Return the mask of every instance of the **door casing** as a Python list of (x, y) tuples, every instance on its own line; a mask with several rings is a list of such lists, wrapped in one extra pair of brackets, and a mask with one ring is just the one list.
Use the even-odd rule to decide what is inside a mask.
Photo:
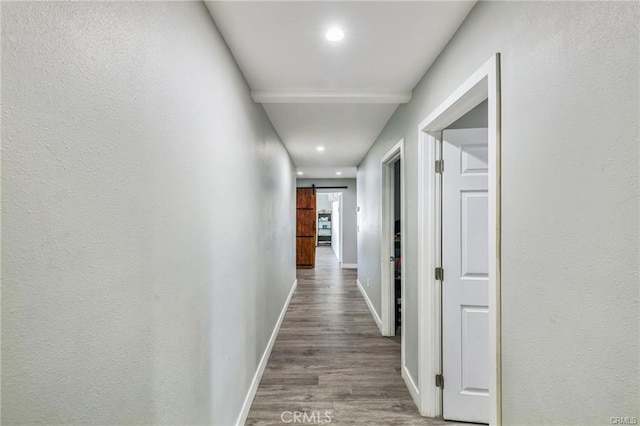
[(442, 416), (442, 390), (435, 386), (435, 376), (442, 373), (441, 316), (441, 282), (436, 280), (434, 270), (441, 265), (441, 220), (440, 175), (436, 174), (435, 162), (439, 158), (441, 131), (486, 99), (488, 103), (489, 198), (489, 329), (490, 425), (501, 425), (501, 377), (500, 236), (501, 204), (500, 181), (501, 110), (500, 103), (500, 54), (496, 53), (460, 86), (441, 104), (418, 125), (418, 133), (418, 319), (419, 374), (417, 388), (412, 394), (421, 414), (430, 417)]

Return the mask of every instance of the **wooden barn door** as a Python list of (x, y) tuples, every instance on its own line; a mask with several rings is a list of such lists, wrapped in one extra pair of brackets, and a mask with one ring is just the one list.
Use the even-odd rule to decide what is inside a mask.
[(313, 269), (315, 266), (316, 232), (316, 196), (315, 189), (311, 188), (299, 188), (297, 191), (297, 222), (296, 231), (297, 239), (296, 243), (297, 253), (297, 268), (302, 269)]

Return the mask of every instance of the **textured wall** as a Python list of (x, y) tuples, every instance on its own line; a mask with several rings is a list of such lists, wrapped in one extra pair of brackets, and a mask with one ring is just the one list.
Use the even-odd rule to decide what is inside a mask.
[(319, 190), (319, 192), (343, 192), (343, 221), (342, 225), (343, 235), (343, 264), (356, 264), (358, 259), (357, 246), (356, 200), (357, 200), (356, 179), (297, 179), (297, 186), (302, 187), (310, 187), (313, 183), (317, 186), (347, 186), (347, 189), (337, 189)]
[(294, 213), (294, 168), (262, 108), (251, 101), (246, 84), (203, 3), (12, 2), (2, 4), (2, 423), (91, 424), (229, 424), (234, 421), (295, 276)]
[(639, 236), (638, 209), (639, 139), (639, 4), (602, 2), (479, 2), (414, 91), (412, 102), (399, 107), (358, 169), (358, 202), (360, 206), (359, 279), (370, 278), (369, 296), (380, 310), (380, 157), (401, 138), (405, 137), (408, 231), (404, 269), (407, 279), (407, 364), (413, 376), (417, 378), (417, 207), (417, 125), (457, 87), (496, 52), (502, 52), (502, 147), (503, 413), (504, 425), (577, 424), (608, 424), (611, 416), (640, 416), (639, 409)]

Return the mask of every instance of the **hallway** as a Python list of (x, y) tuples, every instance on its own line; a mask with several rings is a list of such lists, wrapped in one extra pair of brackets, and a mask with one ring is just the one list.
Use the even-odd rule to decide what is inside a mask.
[[(640, 418), (640, 95), (640, 1), (421, 1), (227, 0), (134, 2), (17, 0), (1, 2), (0, 261), (0, 425), (197, 425), (230, 426), (279, 424), (450, 425), (441, 418), (480, 419), (493, 426), (635, 424)], [(402, 340), (381, 336), (393, 332), (396, 272), (400, 273)], [(333, 195), (327, 204), (298, 206), (298, 187)], [(339, 263), (328, 247), (312, 250), (319, 235), (339, 253)], [(453, 134), (465, 130), (483, 138), (452, 140)], [(317, 258), (316, 269), (296, 270)]]
[(331, 418), (331, 423), (387, 424), (445, 424), (420, 417), (400, 374), (400, 341), (382, 337), (356, 285), (356, 269), (341, 269), (330, 247), (318, 247), (315, 270), (297, 270), (298, 285), (279, 333), (247, 420), (248, 425), (291, 423), (293, 412), (306, 412), (309, 417), (314, 414), (327, 423), (326, 412)]

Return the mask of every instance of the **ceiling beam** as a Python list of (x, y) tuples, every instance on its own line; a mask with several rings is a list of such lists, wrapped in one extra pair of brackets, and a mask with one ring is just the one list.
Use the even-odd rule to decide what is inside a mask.
[(297, 92), (275, 91), (252, 91), (251, 94), (254, 102), (263, 104), (270, 103), (327, 103), (350, 104), (401, 104), (409, 102), (412, 96), (412, 92), (317, 92)]

